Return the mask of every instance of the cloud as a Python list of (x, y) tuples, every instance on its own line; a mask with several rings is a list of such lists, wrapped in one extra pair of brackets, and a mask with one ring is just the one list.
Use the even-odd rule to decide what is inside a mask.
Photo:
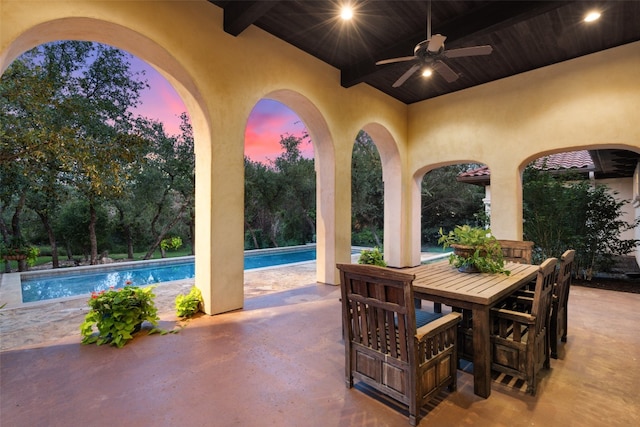
[[(257, 103), (248, 118), (245, 133), (245, 155), (254, 161), (266, 163), (275, 159), (283, 152), (279, 142), (282, 136), (291, 135), (301, 138), (306, 132), (306, 127), (297, 114), (283, 104), (274, 100), (264, 99)], [(132, 61), (132, 70), (144, 72), (150, 88), (141, 93), (141, 104), (137, 109), (136, 113), (163, 123), (166, 131), (169, 135), (180, 135), (180, 114), (186, 111), (185, 105), (175, 90), (162, 75), (157, 72), (151, 65), (135, 57)], [(313, 146), (305, 140), (301, 147), (302, 155), (308, 158), (313, 158)]]

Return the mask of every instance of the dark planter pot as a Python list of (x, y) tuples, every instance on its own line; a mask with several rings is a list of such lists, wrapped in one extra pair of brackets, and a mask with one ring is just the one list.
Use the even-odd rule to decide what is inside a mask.
[(23, 255), (22, 254), (18, 255), (5, 255), (2, 257), (6, 260), (11, 261), (16, 261), (25, 260), (27, 257), (27, 255)]
[[(472, 257), (476, 250), (476, 248), (472, 246), (453, 244), (451, 246), (453, 249), (453, 253), (458, 256), (465, 259)], [(481, 271), (474, 265), (464, 265), (466, 266), (459, 267), (458, 271), (465, 273), (478, 273)], [(481, 251), (479, 256), (485, 256), (487, 255), (486, 251)]]

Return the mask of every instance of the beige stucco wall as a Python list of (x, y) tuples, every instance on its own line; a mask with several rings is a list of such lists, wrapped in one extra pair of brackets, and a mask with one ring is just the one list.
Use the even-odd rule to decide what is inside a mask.
[[(335, 262), (350, 262), (350, 168), (352, 145), (358, 130), (367, 127), (382, 130), (385, 162), (401, 172), (406, 142), (406, 106), (363, 84), (349, 89), (341, 88), (339, 71), (252, 26), (236, 38), (222, 31), (222, 10), (206, 1), (154, 1), (151, 8), (149, 2), (123, 1), (23, 1), (1, 0), (0, 5), (0, 70), (4, 70), (12, 60), (26, 50), (42, 43), (60, 39), (90, 40), (109, 44), (128, 51), (152, 64), (165, 75), (183, 97), (193, 123), (196, 159), (196, 284), (202, 289), (207, 313), (218, 313), (239, 308), (243, 306), (243, 178), (244, 132), (248, 115), (260, 98), (269, 97), (284, 102), (304, 120), (313, 139), (316, 156), (318, 181), (318, 282), (338, 284)], [(389, 216), (389, 232), (396, 237), (407, 233), (401, 229), (406, 225), (399, 213), (408, 210), (409, 202), (403, 199), (401, 184), (407, 177), (395, 176), (390, 181), (396, 188), (391, 189), (397, 214)], [(390, 239), (387, 248), (391, 264), (401, 265), (400, 239)]]
[(500, 238), (521, 237), (520, 167), (542, 154), (605, 144), (640, 151), (640, 129), (637, 123), (639, 103), (640, 43), (625, 46), (409, 106), (408, 107), (363, 84), (347, 89), (341, 87), (339, 71), (252, 26), (236, 38), (222, 31), (222, 11), (206, 1), (135, 1), (24, 1), (0, 0), (0, 71), (25, 50), (56, 39), (80, 39), (106, 43), (128, 51), (155, 66), (172, 83), (185, 102), (193, 124), (196, 148), (196, 283), (203, 293), (207, 313), (213, 314), (240, 308), (243, 304), (243, 173), (244, 134), (247, 118), (255, 104), (263, 97), (279, 100), (294, 110), (307, 125), (314, 143), (318, 181), (318, 282), (338, 284), (335, 262), (349, 262), (351, 220), (350, 215), (351, 156), (353, 140), (361, 128), (372, 134), (382, 156), (385, 185), (385, 258), (393, 267), (419, 263), (420, 240), (419, 177), (434, 166), (463, 161), (485, 162), (491, 168), (493, 187), (492, 227)]
[[(418, 200), (419, 180), (425, 172), (438, 165), (471, 161), (487, 164), (491, 171), (492, 190), (491, 229), (501, 239), (522, 239), (521, 170), (532, 159), (551, 153), (588, 148), (623, 148), (640, 153), (640, 43), (634, 43), (518, 75), (409, 106), (409, 171), (414, 176), (413, 193), (414, 204)], [(414, 209), (412, 240), (413, 254), (419, 249), (419, 213)]]

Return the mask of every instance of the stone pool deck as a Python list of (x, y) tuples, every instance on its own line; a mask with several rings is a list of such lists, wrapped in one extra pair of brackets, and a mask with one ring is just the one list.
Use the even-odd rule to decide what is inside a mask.
[[(86, 296), (59, 299), (52, 302), (43, 301), (5, 308), (0, 311), (0, 351), (39, 346), (65, 338), (75, 336), (80, 341), (79, 327), (88, 309)], [(315, 261), (291, 266), (245, 271), (245, 299), (276, 292), (283, 291), (316, 283), (316, 266)], [(194, 279), (164, 283), (155, 288), (156, 304), (161, 321), (159, 326), (165, 329), (172, 329), (180, 320), (176, 317), (174, 303), (176, 295), (188, 293), (194, 283)]]
[[(64, 338), (76, 337), (79, 343), (81, 339), (79, 328), (88, 309), (86, 296), (64, 298), (55, 300), (21, 304), (13, 302), (0, 311), (0, 351), (41, 346)], [(271, 293), (280, 292), (316, 284), (316, 262), (312, 261), (287, 266), (283, 266), (244, 271), (244, 292), (245, 300)], [(166, 330), (172, 329), (181, 322), (175, 313), (175, 299), (178, 294), (187, 294), (194, 283), (194, 279), (163, 283), (155, 288), (156, 304), (161, 321), (159, 326)], [(423, 261), (443, 257), (441, 253), (424, 252), (421, 257)], [(356, 263), (359, 255), (355, 253), (352, 257), (352, 262)], [(0, 283), (4, 283), (1, 276)]]

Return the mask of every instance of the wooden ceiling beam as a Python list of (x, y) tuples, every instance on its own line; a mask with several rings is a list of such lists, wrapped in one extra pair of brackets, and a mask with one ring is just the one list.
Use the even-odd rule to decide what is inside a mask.
[(273, 0), (271, 1), (229, 1), (224, 7), (224, 14), (223, 25), (224, 31), (234, 36), (238, 36), (247, 28), (254, 23), (280, 1)]

